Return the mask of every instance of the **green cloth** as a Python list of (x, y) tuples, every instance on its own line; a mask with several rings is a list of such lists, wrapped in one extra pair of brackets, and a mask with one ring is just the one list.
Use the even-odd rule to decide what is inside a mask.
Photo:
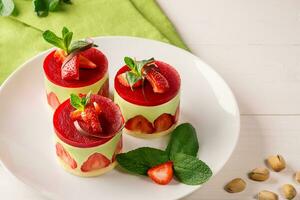
[(21, 64), (31, 57), (42, 51), (52, 47), (42, 39), (41, 33), (48, 29), (60, 34), (62, 27), (65, 26), (74, 32), (74, 39), (98, 36), (113, 35), (118, 35), (142, 37), (170, 43), (182, 48), (187, 49), (187, 48), (171, 23), (156, 3), (156, 0), (74, 0), (72, 5), (63, 4), (60, 11), (49, 13), (48, 17), (37, 17), (33, 11), (32, 2), (23, 0), (14, 0), (19, 14), (15, 17), (0, 17), (0, 84), (6, 79), (9, 74), (13, 71)]

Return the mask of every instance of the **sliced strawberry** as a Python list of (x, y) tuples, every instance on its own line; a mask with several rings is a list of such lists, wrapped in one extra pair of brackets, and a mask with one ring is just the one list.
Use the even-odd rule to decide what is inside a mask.
[(153, 167), (147, 171), (148, 176), (155, 182), (162, 185), (166, 185), (167, 184), (172, 180), (173, 176), (173, 164), (170, 160), (169, 162), (164, 163), (157, 166)]
[(61, 49), (57, 49), (54, 54), (53, 56), (56, 62), (60, 63), (62, 64), (66, 58), (67, 56), (67, 54)]
[(99, 119), (98, 114), (96, 111), (96, 110), (93, 105), (89, 105), (83, 110), (85, 111), (81, 112), (81, 116), (82, 120), (78, 121), (82, 129), (88, 132), (88, 133), (95, 134), (99, 134), (102, 132), (102, 128)]
[(172, 115), (164, 113), (165, 114), (160, 115), (154, 122), (154, 127), (156, 131), (157, 132), (164, 131), (168, 129), (174, 124), (174, 120)]
[(61, 72), (62, 79), (67, 80), (79, 80), (79, 57), (80, 56), (76, 55), (72, 57), (67, 63), (62, 65)]
[(143, 69), (143, 74), (145, 74), (146, 79), (149, 81), (152, 87), (154, 92), (157, 93), (165, 93), (169, 88), (169, 84), (166, 78), (158, 71), (156, 67), (152, 67), (152, 65), (148, 66), (145, 66)]
[(110, 165), (110, 161), (107, 157), (100, 153), (95, 153), (91, 155), (90, 155), (86, 161), (82, 164), (81, 169), (82, 172), (88, 172), (104, 168)]
[(64, 148), (60, 143), (56, 143), (56, 153), (57, 155), (62, 161), (73, 169), (77, 168), (77, 164), (76, 162), (71, 156)]
[[(123, 74), (119, 74), (117, 77), (118, 81), (124, 86), (126, 87), (130, 87), (130, 86), (126, 78), (126, 73), (121, 73)], [(133, 88), (136, 88), (141, 86), (142, 85), (142, 81), (140, 78), (140, 80), (136, 82), (133, 86)]]
[(93, 102), (93, 105), (97, 114), (99, 115), (102, 111), (101, 108), (97, 102)]
[(81, 116), (82, 111), (78, 110), (76, 110), (70, 113), (70, 118), (75, 121), (75, 120), (79, 120), (82, 119)]
[(154, 127), (153, 129), (152, 123), (149, 122), (146, 118), (141, 115), (139, 115), (130, 119), (126, 122), (125, 127), (126, 129), (139, 132), (146, 133), (150, 134), (154, 132)]
[(60, 104), (59, 100), (58, 99), (58, 98), (55, 93), (51, 92), (48, 94), (47, 95), (47, 100), (49, 105), (55, 110)]
[(80, 68), (89, 69), (94, 69), (98, 66), (96, 64), (91, 61), (87, 58), (81, 55), (79, 55), (79, 61), (80, 65), (79, 66)]
[(98, 92), (98, 94), (105, 97), (109, 97), (109, 83), (108, 78), (104, 83), (101, 88)]

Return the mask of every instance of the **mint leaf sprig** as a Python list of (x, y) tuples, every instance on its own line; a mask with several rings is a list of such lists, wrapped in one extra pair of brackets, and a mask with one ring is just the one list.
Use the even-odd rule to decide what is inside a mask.
[(168, 161), (172, 161), (174, 170), (175, 177), (181, 182), (188, 185), (197, 185), (201, 184), (205, 182), (212, 176), (212, 172), (210, 168), (204, 162), (200, 160), (196, 157), (198, 152), (199, 146), (197, 137), (196, 132), (192, 125), (188, 123), (185, 123), (178, 126), (172, 133), (171, 138), (167, 147), (165, 151), (153, 148), (148, 147), (144, 147), (133, 150), (126, 153), (118, 154), (116, 158), (121, 167), (132, 173), (142, 175), (147, 175), (147, 171), (151, 168), (160, 164), (164, 163)]
[(61, 4), (65, 3), (66, 4), (71, 4), (71, 1), (69, 0), (34, 0), (32, 1), (34, 9), (34, 10), (39, 17), (43, 17), (47, 16), (49, 12), (53, 12), (58, 10)]
[(125, 64), (130, 68), (130, 71), (125, 72), (126, 76), (126, 79), (130, 86), (133, 91), (133, 85), (139, 81), (144, 79), (144, 77), (142, 73), (142, 68), (146, 65), (151, 63), (155, 61), (154, 57), (147, 60), (144, 60), (138, 61), (129, 57), (125, 57), (124, 60)]
[(86, 96), (80, 97), (77, 95), (72, 93), (70, 96), (70, 102), (73, 107), (78, 110), (83, 111), (84, 111), (84, 110), (86, 106), (90, 101), (91, 95), (91, 93), (92, 95), (91, 90)]
[(82, 41), (84, 40), (74, 41), (72, 43), (73, 33), (74, 32), (70, 32), (67, 27), (63, 27), (62, 32), (62, 37), (58, 37), (55, 33), (49, 30), (46, 30), (43, 34), (43, 38), (49, 43), (61, 49), (68, 55), (72, 53), (83, 51), (88, 49), (92, 47), (98, 47), (93, 42), (89, 41)]

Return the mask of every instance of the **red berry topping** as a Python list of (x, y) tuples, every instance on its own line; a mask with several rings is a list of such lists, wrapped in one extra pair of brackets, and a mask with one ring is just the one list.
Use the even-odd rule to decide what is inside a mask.
[(152, 87), (154, 92), (157, 93), (165, 93), (169, 88), (169, 84), (166, 78), (159, 72), (157, 67), (153, 67), (153, 65), (147, 65), (149, 66), (145, 66), (143, 70), (143, 74), (145, 74), (145, 78), (149, 81)]
[(80, 54), (79, 57), (79, 64), (80, 62), (79, 68), (84, 69), (94, 69), (98, 66), (96, 64), (91, 61), (87, 58), (83, 56)]
[(147, 171), (148, 176), (155, 182), (162, 185), (166, 185), (167, 184), (172, 180), (173, 176), (173, 165), (171, 161), (164, 163), (157, 166), (153, 167)]
[(67, 80), (79, 80), (79, 55), (74, 55), (70, 60), (66, 62), (66, 59), (65, 62), (67, 63), (63, 63), (62, 67), (61, 68), (61, 73), (62, 79)]
[(88, 131), (86, 132), (90, 133), (94, 135), (97, 135), (101, 133), (102, 132), (102, 128), (99, 119), (98, 114), (95, 109), (94, 106), (88, 105), (81, 113), (81, 117), (82, 121), (79, 121), (79, 123), (83, 130)]
[(157, 132), (164, 131), (170, 128), (174, 123), (174, 119), (172, 115), (164, 113), (165, 114), (160, 115), (154, 122), (154, 127), (156, 131)]

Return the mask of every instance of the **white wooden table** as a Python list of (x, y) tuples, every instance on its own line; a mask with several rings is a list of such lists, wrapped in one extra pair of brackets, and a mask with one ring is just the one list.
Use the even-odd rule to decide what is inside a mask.
[[(295, 170), (300, 170), (300, 0), (174, 0), (170, 1), (158, 0), (161, 6), (173, 22), (184, 39), (193, 52), (213, 67), (227, 82), (233, 90), (237, 98), (241, 113), (241, 131), (239, 143), (233, 155), (221, 172), (199, 190), (184, 199), (222, 200), (230, 199), (253, 199), (256, 193), (264, 189), (272, 190), (277, 192), (280, 186), (285, 183), (293, 183), (300, 193), (300, 186), (293, 182), (292, 175)], [(281, 153), (287, 159), (288, 169), (281, 173), (271, 173), (272, 178), (262, 184), (247, 180), (246, 175), (249, 170), (258, 166), (264, 166), (263, 160), (267, 155)], [(43, 200), (44, 198), (35, 193), (13, 178), (0, 167), (0, 189), (1, 199), (10, 200)], [(244, 192), (237, 194), (229, 194), (223, 191), (223, 187), (226, 182), (235, 177), (244, 177), (247, 181), (247, 188)]]

